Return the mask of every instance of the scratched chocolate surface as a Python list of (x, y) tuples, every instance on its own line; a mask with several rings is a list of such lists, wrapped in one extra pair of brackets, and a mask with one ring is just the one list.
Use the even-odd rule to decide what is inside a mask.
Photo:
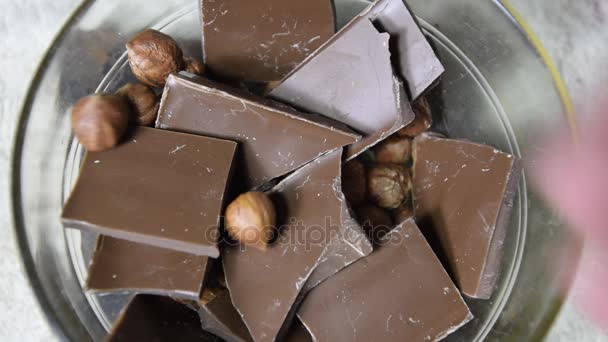
[(317, 342), (332, 341), (436, 341), (448, 335), (470, 320), (472, 316), (455, 286), (412, 219), (402, 223), (382, 238), (378, 248), (370, 255), (357, 261), (313, 289), (304, 300), (297, 315)]
[(199, 255), (218, 257), (219, 253), (217, 246), (218, 228), (226, 187), (230, 177), (234, 155), (237, 147), (235, 142), (144, 127), (139, 127), (125, 142), (110, 150), (102, 152), (88, 152), (83, 160), (78, 180), (63, 209), (62, 218), (64, 226), (84, 230), (137, 242)]
[[(233, 302), (243, 319), (255, 341), (272, 341), (286, 333), (295, 314), (295, 305), (299, 300), (302, 289), (315, 269), (323, 260), (323, 255), (332, 236), (348, 236), (347, 231), (360, 228), (344, 225), (340, 219), (346, 203), (339, 189), (340, 179), (341, 150), (336, 150), (308, 164), (285, 179), (269, 192), (280, 214), (279, 221), (280, 229), (279, 238), (265, 251), (239, 246), (226, 247), (222, 255), (227, 285)], [(351, 241), (352, 248), (358, 251), (354, 257), (359, 258), (372, 251), (367, 240)], [(255, 295), (252, 295), (251, 289), (255, 289)]]
[(237, 141), (239, 145), (238, 161), (246, 179), (247, 187), (255, 187), (298, 168), (328, 151), (356, 142), (360, 136), (349, 131), (340, 124), (315, 115), (304, 115), (284, 105), (199, 77), (184, 72), (177, 75), (170, 75), (167, 81), (159, 112), (157, 127), (172, 130), (181, 131)]
[(214, 74), (231, 80), (254, 81), (262, 82), (280, 80), (335, 33), (335, 17), (331, 0), (284, 1), (280, 0), (221, 0), (200, 0), (204, 63)]
[(86, 285), (86, 289), (98, 292), (128, 292), (164, 295), (172, 297), (193, 300), (198, 300), (205, 283), (206, 278), (212, 260), (207, 257), (157, 247), (114, 238), (107, 236), (99, 236), (94, 254), (89, 269)]
[(477, 298), (489, 298), (492, 293), (497, 277), (500, 272), (500, 263), (510, 210), (518, 181), (521, 174), (518, 161), (514, 156), (497, 150), (493, 147), (465, 141), (445, 139), (429, 134), (423, 134), (414, 140), (414, 166), (413, 179), (414, 211), (417, 222), (455, 278), (456, 283), (464, 294)]
[(414, 117), (402, 83), (394, 76), (390, 61), (391, 55), (389, 51), (389, 35), (378, 31), (368, 19), (361, 17), (351, 22), (268, 93), (270, 97), (285, 102), (305, 111), (321, 114), (350, 126), (365, 136), (361, 141), (347, 148), (346, 158), (351, 159), (409, 123)]

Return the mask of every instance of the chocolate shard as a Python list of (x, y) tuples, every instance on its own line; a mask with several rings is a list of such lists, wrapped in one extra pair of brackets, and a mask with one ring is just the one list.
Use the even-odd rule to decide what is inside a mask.
[(303, 302), (298, 312), (298, 315), (316, 342), (333, 341), (436, 341), (456, 330), (470, 320), (472, 316), (457, 289), (441, 265), (412, 219), (402, 223), (382, 238), (381, 244), (371, 255), (356, 262), (322, 283), (310, 292)]
[(391, 53), (395, 55), (397, 73), (407, 84), (412, 101), (416, 99), (439, 78), (444, 71), (444, 68), (418, 25), (414, 17), (405, 4), (403, 0), (377, 0), (359, 15), (369, 19), (382, 31), (389, 33), (391, 37)]
[(99, 292), (133, 292), (143, 294), (152, 294), (163, 295), (181, 299), (198, 300), (205, 283), (206, 277), (211, 266), (211, 260), (207, 257), (136, 243), (107, 236), (98, 236), (97, 245), (90, 265), (86, 286), (88, 290)]
[(216, 341), (215, 337), (204, 331), (201, 327), (198, 315), (186, 306), (166, 297), (147, 295), (136, 295), (129, 303), (121, 313), (105, 341), (110, 342), (153, 341)]
[(286, 1), (278, 0), (224, 0), (220, 1), (210, 0), (200, 0), (204, 63), (215, 75), (232, 80), (265, 82), (279, 80), (289, 72), (335, 33), (335, 17), (331, 0)]
[(402, 84), (393, 74), (390, 59), (388, 34), (379, 32), (368, 19), (361, 17), (350, 23), (269, 92), (269, 96), (292, 105), (301, 110), (321, 114), (346, 124), (364, 135), (361, 141), (347, 148), (346, 158), (351, 159), (403, 127), (412, 120), (414, 116)]
[(336, 195), (343, 203), (339, 217), (341, 228), (336, 235), (332, 236), (331, 240), (327, 246), (319, 263), (303, 287), (302, 293), (305, 294), (319, 284), (353, 262), (361, 258), (370, 254), (373, 250), (373, 246), (367, 237), (364, 229), (358, 223), (350, 209), (346, 198), (342, 190), (342, 167), (340, 167), (340, 181), (334, 184), (334, 188)]
[(232, 304), (228, 290), (224, 289), (215, 289), (205, 288), (198, 304), (197, 311), (199, 315), (202, 327), (206, 331), (210, 332), (228, 342), (242, 342), (253, 341), (239, 314)]
[(240, 156), (244, 165), (246, 184), (249, 188), (259, 186), (275, 178), (286, 174), (327, 152), (357, 141), (359, 136), (349, 131), (336, 122), (331, 122), (319, 116), (301, 114), (289, 107), (200, 77), (185, 73), (170, 75), (167, 81), (160, 107), (157, 127), (233, 140), (240, 143)]
[(219, 220), (227, 184), (231, 174), (231, 168), (237, 144), (231, 141), (142, 127), (138, 127), (129, 139), (112, 150), (101, 152), (88, 152), (83, 160), (78, 181), (63, 209), (62, 220), (66, 227), (75, 228), (136, 242), (198, 255), (205, 255), (215, 258), (219, 256), (217, 245)]
[[(307, 281), (317, 266), (324, 261), (328, 244), (342, 237), (351, 239), (351, 247), (355, 252), (351, 253), (351, 258), (359, 258), (371, 252), (371, 246), (358, 226), (343, 224), (342, 216), (347, 205), (340, 190), (341, 148), (323, 156), (301, 168), (275, 186), (269, 193), (281, 215), (278, 219), (279, 231), (278, 239), (272, 243), (266, 251), (262, 251), (244, 246), (231, 246), (224, 249), (222, 256), (227, 285), (235, 308), (239, 311), (252, 336), (255, 341), (273, 341), (282, 337), (288, 330)], [(357, 229), (361, 238), (357, 241), (349, 235), (356, 235)]]
[(429, 134), (423, 134), (414, 139), (414, 161), (413, 174), (414, 214), (423, 231), (454, 278), (461, 291), (467, 296), (486, 299), (491, 296), (499, 273), (506, 231), (516, 189), (521, 174), (519, 160), (512, 155), (498, 151), (494, 147), (464, 141), (445, 139)]

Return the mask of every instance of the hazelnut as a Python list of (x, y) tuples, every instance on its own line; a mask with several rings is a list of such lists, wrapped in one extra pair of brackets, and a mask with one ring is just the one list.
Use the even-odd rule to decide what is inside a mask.
[(377, 162), (382, 163), (387, 163), (404, 164), (411, 158), (411, 143), (410, 138), (393, 135), (382, 142), (375, 147), (374, 150)]
[(266, 194), (262, 192), (253, 191), (242, 194), (229, 204), (226, 210), (225, 219), (226, 230), (232, 238), (246, 245), (263, 250), (267, 248), (268, 242), (272, 239), (274, 230), (276, 223), (276, 214), (274, 206), (272, 202)]
[(203, 305), (207, 304), (215, 299), (222, 290), (221, 289), (206, 287), (201, 294), (199, 300), (198, 305)]
[(359, 222), (373, 244), (377, 244), (380, 239), (393, 228), (393, 223), (391, 218), (387, 211), (374, 205), (369, 204), (365, 204), (357, 208), (356, 213)]
[(373, 166), (368, 172), (367, 179), (367, 191), (372, 202), (381, 207), (388, 209), (394, 209), (400, 206), (408, 196), (411, 185), (408, 171), (402, 166), (391, 164), (381, 164)]
[(138, 124), (144, 126), (148, 126), (155, 122), (160, 104), (156, 95), (151, 88), (141, 83), (129, 83), (122, 87), (117, 92), (117, 94), (123, 96), (130, 105), (135, 118)]
[(141, 82), (154, 87), (163, 86), (169, 74), (183, 70), (183, 56), (182, 51), (175, 41), (171, 37), (153, 29), (146, 29), (135, 36), (126, 45), (130, 67), (134, 74)]
[(413, 109), (415, 116), (414, 120), (396, 133), (402, 137), (408, 137), (412, 138), (430, 129), (432, 122), (432, 115), (429, 103), (425, 97), (421, 96), (413, 103)]
[(107, 150), (117, 145), (127, 128), (129, 120), (130, 113), (128, 104), (122, 96), (110, 94), (99, 94), (85, 97), (76, 102), (72, 109), (71, 118), (71, 123), (73, 132), (80, 142), (88, 151), (95, 152)]
[(185, 66), (185, 70), (190, 73), (201, 76), (205, 74), (205, 68), (203, 64), (197, 60), (191, 57), (185, 57), (184, 60), (183, 65)]
[(403, 203), (403, 204), (394, 210), (392, 212), (393, 222), (394, 220), (395, 224), (399, 224), (413, 217), (414, 215), (411, 205), (408, 203)]
[(356, 206), (360, 204), (365, 200), (366, 192), (366, 173), (364, 164), (360, 161), (355, 159), (348, 162), (342, 166), (342, 172), (341, 176), (342, 184), (342, 190), (347, 200), (352, 206)]

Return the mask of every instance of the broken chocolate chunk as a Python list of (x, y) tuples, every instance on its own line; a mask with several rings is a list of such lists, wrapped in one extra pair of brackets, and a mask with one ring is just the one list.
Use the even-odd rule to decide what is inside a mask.
[(301, 114), (286, 106), (200, 77), (185, 73), (169, 76), (161, 102), (157, 127), (167, 129), (211, 136), (238, 141), (248, 188), (259, 186), (275, 178), (297, 169), (308, 162), (329, 151), (355, 142), (359, 139), (358, 135), (338, 128), (340, 123), (331, 123), (326, 119), (318, 116)]
[(241, 81), (252, 81), (263, 82), (280, 80), (335, 33), (335, 19), (331, 0), (286, 1), (280, 0), (224, 0), (220, 1), (210, 0), (200, 0), (204, 63), (214, 74), (226, 79)]
[(252, 341), (251, 337), (239, 314), (234, 307), (231, 301), (229, 292), (225, 289), (213, 289), (207, 288), (203, 293), (197, 307), (197, 311), (199, 315), (202, 327), (206, 331), (210, 332), (228, 342), (245, 342)]
[(216, 245), (218, 237), (218, 227), (226, 189), (236, 148), (236, 142), (142, 127), (138, 127), (129, 139), (112, 150), (101, 152), (88, 152), (83, 160), (78, 180), (63, 210), (62, 221), (66, 227), (80, 229), (136, 242), (198, 255), (206, 255), (214, 258), (220, 255)]
[(394, 75), (390, 62), (389, 43), (389, 34), (380, 33), (367, 18), (359, 18), (350, 23), (283, 80), (280, 84), (270, 91), (269, 96), (292, 105), (301, 110), (320, 114), (346, 124), (364, 135), (361, 141), (347, 148), (346, 158), (351, 159), (403, 127), (412, 120), (414, 116), (402, 84)]
[(340, 188), (341, 149), (338, 149), (306, 165), (283, 180), (269, 192), (281, 216), (278, 220), (279, 228), (279, 238), (264, 251), (246, 246), (231, 246), (224, 249), (222, 256), (227, 285), (235, 308), (239, 311), (252, 336), (255, 341), (272, 341), (283, 336), (288, 330), (303, 289), (316, 267), (333, 253), (329, 252), (336, 246), (350, 245), (349, 255), (342, 260), (342, 264), (346, 265), (370, 253), (372, 248), (358, 225), (351, 220), (345, 220), (348, 209)]
[(405, 4), (403, 0), (377, 0), (359, 15), (371, 20), (380, 30), (391, 35), (391, 53), (395, 55), (397, 62), (395, 67), (397, 74), (406, 81), (412, 101), (416, 99), (444, 73), (444, 68), (418, 25), (414, 17)]
[(494, 147), (464, 141), (445, 139), (428, 134), (423, 134), (414, 139), (414, 173), (413, 177), (414, 211), (416, 219), (453, 276), (461, 291), (467, 296), (486, 299), (490, 297), (500, 271), (500, 264), (507, 225), (517, 184), (521, 174), (517, 158), (509, 154), (498, 151)]
[(98, 292), (115, 292), (119, 291), (163, 295), (181, 299), (198, 300), (202, 289), (205, 284), (205, 279), (210, 268), (211, 260), (207, 257), (136, 243), (107, 236), (98, 236), (97, 245), (90, 265), (86, 288)]
[(153, 341), (216, 341), (215, 337), (202, 330), (198, 314), (186, 306), (167, 297), (148, 295), (136, 295), (123, 310), (105, 341), (110, 342)]
[(436, 341), (451, 333), (469, 321), (472, 316), (458, 291), (412, 219), (402, 223), (382, 238), (380, 246), (370, 255), (357, 261), (313, 289), (304, 300), (298, 312), (298, 316), (311, 334), (316, 342), (335, 341)]

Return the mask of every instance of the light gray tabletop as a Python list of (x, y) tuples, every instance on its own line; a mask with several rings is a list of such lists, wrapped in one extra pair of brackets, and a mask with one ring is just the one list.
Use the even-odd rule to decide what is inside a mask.
[[(8, 172), (11, 146), (19, 112), (30, 81), (42, 56), (61, 26), (78, 4), (80, 0), (2, 0), (0, 15), (0, 187), (0, 268), (0, 341), (53, 341), (58, 339), (51, 330), (38, 306), (22, 269), (11, 223), (9, 207), (9, 177)], [(577, 111), (583, 120), (587, 119), (595, 97), (608, 78), (606, 63), (608, 56), (608, 0), (511, 0), (514, 7), (518, 9), (531, 26), (554, 59), (572, 96)], [(608, 341), (608, 337), (582, 317), (571, 302), (567, 302), (549, 336), (548, 341)]]

